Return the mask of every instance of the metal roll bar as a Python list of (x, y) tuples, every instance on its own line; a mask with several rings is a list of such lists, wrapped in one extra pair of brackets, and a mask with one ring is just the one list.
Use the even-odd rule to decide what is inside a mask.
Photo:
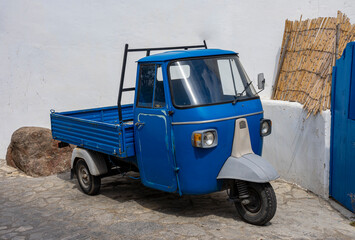
[(182, 49), (187, 50), (193, 48), (203, 48), (207, 49), (207, 45), (205, 40), (204, 40), (202, 45), (179, 46), (174, 47), (170, 47), (150, 48), (143, 48), (129, 49), (129, 45), (125, 44), (123, 59), (121, 75), (121, 79), (119, 89), (117, 105), (118, 105), (118, 111), (119, 121), (120, 125), (123, 121), (122, 116), (122, 109), (121, 105), (122, 95), (123, 92), (131, 91), (135, 91), (135, 87), (129, 88), (123, 88), (124, 83), (124, 79), (126, 67), (127, 58), (128, 52), (146, 52), (146, 56), (149, 56), (152, 50), (153, 51), (171, 50)]

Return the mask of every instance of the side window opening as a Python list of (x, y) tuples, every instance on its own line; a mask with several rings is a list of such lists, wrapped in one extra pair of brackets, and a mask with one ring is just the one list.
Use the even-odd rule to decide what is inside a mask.
[(141, 65), (140, 69), (139, 82), (139, 93), (138, 106), (141, 107), (151, 107), (152, 105), (153, 93), (155, 77), (155, 65), (151, 64), (143, 64), (145, 65)]
[(161, 108), (165, 106), (165, 98), (163, 81), (161, 65), (151, 64), (143, 64), (140, 66), (139, 81), (139, 85), (138, 102), (137, 107), (153, 108)]
[(161, 65), (156, 65), (157, 75), (155, 85), (154, 99), (154, 103), (153, 107), (156, 108), (161, 108), (165, 106), (165, 96), (163, 80), (162, 71)]

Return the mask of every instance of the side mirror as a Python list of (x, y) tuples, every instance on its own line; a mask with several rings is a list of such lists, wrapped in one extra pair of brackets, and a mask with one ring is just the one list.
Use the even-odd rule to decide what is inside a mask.
[(264, 91), (265, 85), (265, 80), (264, 75), (263, 73), (259, 73), (258, 76), (258, 89), (262, 91), (263, 89)]

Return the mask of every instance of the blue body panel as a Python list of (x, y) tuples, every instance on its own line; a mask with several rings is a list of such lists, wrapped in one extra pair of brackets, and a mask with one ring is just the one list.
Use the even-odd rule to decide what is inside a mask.
[[(235, 125), (235, 119), (231, 119), (214, 122), (194, 124), (178, 125), (173, 125), (173, 130), (175, 146), (175, 151), (176, 163), (179, 169), (178, 175), (182, 194), (205, 194), (221, 190), (221, 182), (217, 181), (218, 174), (225, 162), (231, 155)], [(261, 112), (262, 108), (259, 98), (242, 102), (238, 102), (235, 106), (231, 103), (187, 109), (177, 109), (173, 116), (173, 123), (192, 121), (212, 120), (238, 116), (246, 114)], [(191, 136), (194, 131), (205, 129), (216, 129), (218, 136), (218, 145), (213, 148), (196, 148), (191, 145)], [(262, 143), (262, 138), (259, 133), (260, 127), (260, 121), (263, 117), (262, 113), (246, 117), (249, 126), (252, 149), (256, 154), (261, 155)]]
[(177, 189), (177, 184), (175, 172), (175, 167), (173, 156), (172, 158), (171, 140), (170, 136), (171, 126), (169, 118), (164, 110), (160, 109), (149, 109), (145, 108), (141, 109), (137, 108), (136, 122), (143, 122), (144, 126), (135, 129), (136, 139), (137, 159), (140, 171), (141, 179), (144, 185), (164, 191), (169, 192), (175, 192)]
[(355, 212), (355, 134), (355, 120), (352, 114), (353, 108), (355, 104), (355, 93), (354, 89), (355, 81), (355, 42), (348, 43), (341, 58), (336, 61), (336, 65), (333, 69), (332, 92), (332, 100), (331, 109), (332, 117), (331, 140), (331, 161), (330, 174), (331, 178), (330, 185), (330, 195), (333, 197), (351, 211)]
[[(108, 107), (66, 112), (59, 113), (55, 112), (51, 113), (51, 126), (53, 138), (61, 141), (110, 155), (123, 158), (135, 156), (134, 146), (133, 123), (118, 125), (118, 115), (117, 106), (112, 107)], [(123, 119), (133, 119), (133, 105), (125, 105), (123, 108)]]

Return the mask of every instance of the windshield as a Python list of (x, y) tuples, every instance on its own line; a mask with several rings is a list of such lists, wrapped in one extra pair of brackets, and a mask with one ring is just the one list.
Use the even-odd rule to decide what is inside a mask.
[(187, 60), (180, 60), (172, 62), (169, 66), (169, 74), (171, 90), (175, 106), (180, 107), (186, 107), (207, 105), (230, 102), (237, 100), (250, 98), (257, 96), (255, 91), (237, 56), (231, 55), (233, 56), (223, 56), (203, 58)]

